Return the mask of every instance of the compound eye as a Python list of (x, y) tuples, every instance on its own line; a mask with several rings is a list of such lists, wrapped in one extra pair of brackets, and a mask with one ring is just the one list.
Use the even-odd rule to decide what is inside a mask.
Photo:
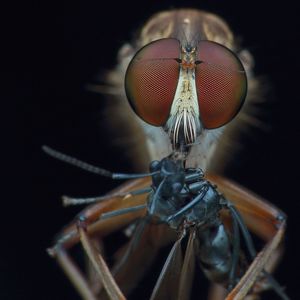
[(210, 129), (216, 128), (224, 125), (233, 119), (242, 107), (246, 96), (247, 88), (247, 80), (245, 71), (242, 64), (237, 56), (229, 49), (217, 43), (209, 41), (200, 41), (197, 46), (197, 64), (195, 76), (200, 114), (200, 118), (205, 128)]
[(138, 51), (131, 61), (128, 67), (125, 78), (125, 88), (127, 97), (131, 106), (138, 116), (146, 122), (155, 126), (164, 126), (168, 118), (178, 82), (180, 66), (177, 60), (180, 56), (180, 45), (177, 39), (166, 38), (158, 40), (148, 44)]

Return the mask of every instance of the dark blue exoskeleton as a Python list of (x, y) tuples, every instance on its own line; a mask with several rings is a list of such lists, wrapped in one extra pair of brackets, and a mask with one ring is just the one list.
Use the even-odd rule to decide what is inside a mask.
[(216, 282), (225, 282), (229, 281), (233, 284), (234, 279), (233, 276), (235, 272), (232, 271), (232, 278), (229, 278), (233, 266), (232, 251), (232, 247), (230, 239), (219, 216), (220, 210), (226, 206), (227, 202), (211, 183), (204, 178), (204, 173), (200, 168), (194, 169), (185, 169), (180, 161), (174, 161), (170, 158), (166, 158), (161, 161), (153, 161), (150, 166), (150, 172), (159, 172), (152, 175), (152, 187), (153, 191), (148, 195), (148, 204), (147, 209), (149, 218), (159, 223), (166, 223), (173, 229), (178, 230), (181, 228), (187, 229), (192, 227), (196, 227), (196, 235), (198, 239), (198, 247), (197, 256), (200, 264), (207, 277)]

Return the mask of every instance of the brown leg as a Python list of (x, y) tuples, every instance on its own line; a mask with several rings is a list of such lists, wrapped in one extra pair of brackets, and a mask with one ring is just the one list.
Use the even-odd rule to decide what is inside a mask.
[[(88, 225), (87, 230), (88, 234), (92, 236), (99, 236), (103, 237), (125, 226), (145, 214), (143, 210), (137, 211), (127, 214), (104, 220), (99, 219), (101, 214), (120, 209), (140, 205), (146, 203), (146, 194), (137, 195), (124, 197), (112, 197), (111, 199), (91, 205), (86, 208), (67, 226), (61, 232), (56, 240), (56, 244), (62, 246), (67, 249), (71, 247), (79, 242), (79, 236), (76, 223), (79, 217), (83, 217)], [(141, 179), (130, 181), (122, 185), (109, 193), (108, 194), (126, 193), (135, 190), (142, 189), (151, 185), (151, 180), (148, 178)], [(55, 252), (55, 246), (51, 250)]]
[[(84, 267), (87, 280), (92, 291), (95, 296), (96, 294), (98, 298), (99, 293), (103, 290), (103, 286), (101, 282), (101, 279), (93, 266), (93, 265), (88, 256), (84, 254)], [(104, 252), (103, 241), (99, 239), (94, 238), (90, 238), (93, 245), (97, 251), (99, 253), (104, 256)]]
[[(252, 287), (257, 293), (265, 288), (263, 286), (259, 287), (259, 283), (255, 285), (256, 280), (262, 275), (262, 271), (268, 269), (272, 269), (276, 262), (274, 258), (279, 257), (280, 248), (284, 235), (286, 224), (286, 218), (283, 212), (282, 212), (273, 205), (243, 188), (226, 179), (210, 174), (209, 179), (218, 185), (218, 190), (222, 192), (228, 200), (232, 202), (242, 216), (247, 228), (256, 235), (265, 240), (267, 244), (261, 252), (256, 257), (249, 267), (247, 271), (239, 282), (226, 298), (228, 300), (235, 299), (233, 300), (244, 299), (251, 289)], [(225, 222), (228, 215), (224, 214)], [(288, 299), (284, 294), (282, 299)]]
[(126, 299), (117, 285), (110, 272), (104, 260), (99, 252), (95, 248), (92, 242), (87, 234), (84, 221), (79, 221), (78, 228), (79, 233), (81, 242), (84, 249), (87, 255), (91, 261), (95, 269), (98, 274), (105, 289), (108, 295), (111, 300), (124, 300)]
[[(76, 265), (75, 263), (68, 254), (62, 247), (57, 247), (55, 252), (55, 256), (56, 259), (58, 263), (65, 273), (82, 298), (82, 299), (87, 300), (98, 300), (95, 296), (91, 291), (90, 287), (88, 283), (79, 269)], [(51, 257), (52, 255), (53, 257), (54, 253), (50, 253)]]
[[(69, 255), (67, 251), (79, 242), (81, 237), (78, 231), (75, 221), (79, 218), (85, 219), (86, 227), (86, 234), (89, 238), (90, 243), (93, 239), (99, 241), (103, 237), (126, 226), (138, 218), (144, 216), (145, 212), (142, 210), (104, 220), (99, 219), (100, 215), (107, 212), (138, 205), (145, 203), (146, 199), (146, 195), (137, 195), (121, 198), (117, 197), (113, 197), (107, 201), (91, 205), (82, 211), (76, 219), (62, 231), (58, 238), (55, 246), (48, 250), (51, 256), (55, 257), (77, 290), (84, 299), (99, 299), (97, 296), (100, 288), (94, 290), (98, 292), (93, 293), (94, 288), (88, 282), (74, 262)], [(155, 258), (156, 254), (160, 248), (168, 244), (176, 239), (176, 234), (166, 226), (151, 225), (147, 229), (136, 250), (129, 258), (122, 270), (116, 274), (116, 281), (126, 293), (132, 290)], [(141, 179), (128, 182), (110, 193), (112, 194), (128, 192), (132, 190), (142, 189), (150, 185), (149, 179)], [(105, 298), (103, 291), (100, 294), (100, 298)], [(120, 251), (121, 256), (125, 251)], [(89, 298), (84, 294), (90, 294)], [(80, 277), (80, 280), (75, 279)]]
[(258, 196), (246, 189), (231, 181), (220, 176), (209, 174), (206, 178), (217, 185), (218, 190), (224, 194), (226, 199), (233, 203), (240, 213), (249, 230), (259, 237), (266, 241), (270, 241), (274, 236), (286, 218), (285, 214), (282, 211), (266, 200)]
[[(96, 300), (97, 298), (92, 291), (92, 288), (81, 271), (77, 266), (68, 253), (68, 249), (69, 249), (79, 242), (81, 237), (84, 236), (94, 237), (98, 239), (125, 226), (134, 220), (144, 215), (144, 211), (139, 211), (105, 220), (98, 219), (100, 215), (106, 212), (137, 205), (145, 203), (146, 199), (146, 195), (139, 195), (135, 196), (121, 198), (113, 197), (109, 200), (89, 206), (80, 213), (79, 217), (86, 219), (87, 227), (87, 233), (83, 233), (79, 234), (76, 223), (78, 217), (69, 225), (65, 228), (59, 236), (54, 246), (48, 250), (49, 255), (55, 258), (67, 276), (83, 299), (88, 300)], [(110, 193), (122, 193), (143, 188), (150, 185), (149, 179), (141, 179), (128, 182)]]
[(277, 249), (283, 238), (284, 234), (285, 226), (285, 222), (283, 222), (281, 227), (279, 228), (277, 232), (273, 238), (261, 252), (259, 253), (251, 264), (247, 271), (239, 282), (236, 286), (230, 293), (225, 300), (235, 299), (234, 300), (244, 299), (255, 282), (261, 273), (264, 269), (273, 252)]

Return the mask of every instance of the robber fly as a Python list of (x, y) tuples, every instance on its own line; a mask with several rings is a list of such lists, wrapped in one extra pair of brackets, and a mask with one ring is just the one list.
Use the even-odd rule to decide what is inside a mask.
[[(215, 15), (195, 10), (184, 9), (160, 13), (149, 20), (141, 32), (139, 41), (135, 46), (139, 49), (136, 53), (127, 47), (127, 51), (121, 50), (123, 65), (127, 62), (125, 81), (125, 91), (131, 107), (138, 117), (133, 117), (137, 130), (144, 131), (150, 138), (147, 145), (150, 160), (148, 173), (134, 174), (112, 173), (58, 152), (48, 147), (43, 148), (50, 155), (89, 171), (115, 179), (135, 179), (106, 196), (88, 199), (65, 198), (66, 205), (98, 202), (87, 208), (61, 233), (54, 247), (48, 250), (58, 261), (84, 299), (102, 299), (107, 294), (109, 299), (125, 299), (122, 290), (129, 292), (149, 266), (144, 260), (152, 261), (155, 254), (161, 247), (175, 240), (151, 295), (151, 299), (189, 299), (195, 259), (209, 280), (226, 288), (214, 287), (209, 299), (252, 299), (268, 288), (273, 288), (282, 299), (289, 299), (270, 272), (276, 262), (269, 259), (278, 251), (285, 229), (285, 215), (272, 205), (223, 178), (205, 173), (217, 147), (219, 138), (224, 132), (226, 125), (234, 119), (244, 105), (247, 89), (247, 79), (245, 67), (234, 51), (233, 36), (225, 23)], [(137, 220), (131, 240), (128, 245), (119, 250), (119, 256), (110, 271), (99, 251), (99, 242), (106, 235), (133, 222)], [(100, 283), (95, 291), (73, 262), (66, 251), (80, 240)], [(258, 255), (248, 229), (268, 242)], [(240, 246), (240, 236), (244, 239), (247, 251), (251, 259), (247, 260)], [(187, 236), (188, 242), (183, 260), (181, 255), (182, 240)]]

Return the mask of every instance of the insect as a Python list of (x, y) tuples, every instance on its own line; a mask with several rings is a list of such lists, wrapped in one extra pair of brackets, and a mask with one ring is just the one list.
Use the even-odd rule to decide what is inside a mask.
[[(204, 173), (216, 149), (218, 136), (222, 135), (225, 125), (235, 117), (243, 105), (246, 96), (247, 84), (245, 69), (236, 54), (226, 47), (232, 47), (232, 36), (225, 23), (214, 15), (194, 10), (177, 10), (162, 13), (149, 21), (141, 35), (143, 46), (133, 57), (127, 69), (125, 80), (126, 93), (132, 108), (143, 121), (136, 121), (152, 138), (148, 145), (150, 156), (157, 159), (151, 161), (149, 174), (115, 174), (82, 162), (46, 147), (45, 151), (55, 157), (101, 175), (119, 179), (135, 179), (111, 194), (95, 199), (64, 199), (67, 204), (100, 202), (82, 211), (76, 221), (63, 230), (50, 252), (58, 261), (84, 299), (95, 299), (107, 292), (109, 299), (124, 299), (121, 289), (129, 292), (149, 266), (141, 261), (151, 261), (161, 247), (175, 240), (172, 248), (151, 295), (151, 299), (188, 299), (195, 258), (208, 278), (214, 282), (223, 284), (229, 293), (219, 287), (212, 289), (211, 299), (240, 299), (257, 296), (262, 290), (272, 287), (282, 299), (289, 299), (269, 272), (275, 264), (269, 259), (279, 251), (285, 227), (285, 215), (273, 206), (221, 177), (209, 174), (204, 178)], [(106, 235), (137, 220), (131, 240), (120, 252), (111, 272), (97, 249), (100, 240)], [(92, 290), (89, 284), (67, 253), (68, 249), (80, 240), (100, 280), (96, 291)], [(257, 256), (247, 228), (268, 243)], [(240, 230), (251, 258), (248, 262), (240, 250)], [(188, 243), (183, 261), (180, 254), (182, 240), (188, 235)], [(210, 181), (218, 183), (218, 190)]]

